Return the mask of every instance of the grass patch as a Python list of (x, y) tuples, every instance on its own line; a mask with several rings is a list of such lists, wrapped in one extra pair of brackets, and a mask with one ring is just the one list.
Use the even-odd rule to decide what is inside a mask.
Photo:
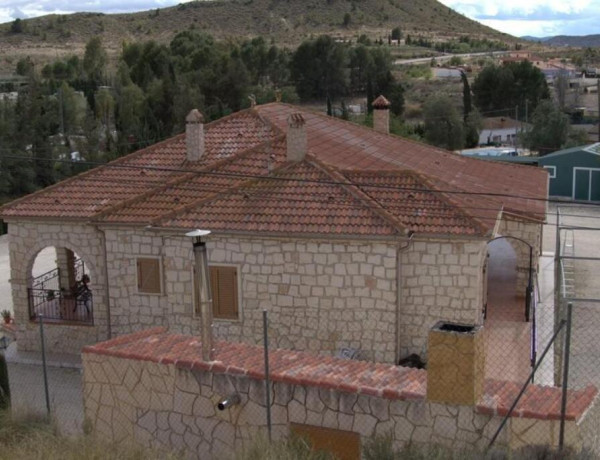
[(0, 460), (139, 460), (178, 460), (185, 457), (177, 453), (132, 447), (130, 442), (127, 446), (118, 446), (114, 444), (99, 440), (90, 435), (71, 437), (64, 436), (60, 434), (54, 423), (50, 422), (43, 416), (31, 413), (23, 412), (14, 415), (5, 411), (0, 413)]

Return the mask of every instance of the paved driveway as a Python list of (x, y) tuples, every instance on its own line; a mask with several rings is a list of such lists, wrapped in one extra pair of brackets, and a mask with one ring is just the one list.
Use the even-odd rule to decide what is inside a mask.
[[(82, 378), (80, 369), (48, 367), (48, 382), (51, 411), (53, 418), (62, 432), (68, 434), (82, 434), (83, 413)], [(46, 403), (43, 379), (43, 371), (41, 366), (37, 365), (12, 363), (8, 365), (13, 411), (46, 414)]]

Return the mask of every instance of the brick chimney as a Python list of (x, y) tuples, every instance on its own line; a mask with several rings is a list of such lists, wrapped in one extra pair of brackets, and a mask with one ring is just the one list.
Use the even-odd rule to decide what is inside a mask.
[(205, 151), (205, 145), (203, 120), (203, 115), (196, 109), (192, 109), (186, 117), (186, 156), (188, 161), (198, 161), (203, 155)]
[(296, 162), (301, 161), (304, 159), (307, 152), (307, 137), (304, 117), (299, 113), (293, 113), (288, 118), (288, 128), (286, 137), (287, 143), (287, 160)]
[(381, 95), (372, 102), (373, 111), (373, 124), (374, 130), (385, 134), (389, 134), (389, 110), (391, 103), (382, 95)]

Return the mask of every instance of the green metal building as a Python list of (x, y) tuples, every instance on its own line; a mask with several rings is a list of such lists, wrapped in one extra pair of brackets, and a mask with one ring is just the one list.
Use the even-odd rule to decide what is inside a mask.
[(600, 201), (600, 143), (576, 147), (555, 152), (539, 158), (537, 163), (549, 171), (549, 196), (566, 197), (576, 200), (593, 201)]

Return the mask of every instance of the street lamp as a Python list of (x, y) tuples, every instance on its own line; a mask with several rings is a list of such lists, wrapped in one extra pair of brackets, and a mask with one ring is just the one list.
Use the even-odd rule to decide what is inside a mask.
[(213, 320), (212, 313), (212, 301), (206, 244), (202, 239), (212, 233), (208, 230), (197, 229), (186, 233), (186, 236), (192, 238), (196, 269), (195, 272), (195, 287), (200, 304), (201, 322), (202, 359), (205, 361), (213, 361), (213, 348), (212, 325)]

